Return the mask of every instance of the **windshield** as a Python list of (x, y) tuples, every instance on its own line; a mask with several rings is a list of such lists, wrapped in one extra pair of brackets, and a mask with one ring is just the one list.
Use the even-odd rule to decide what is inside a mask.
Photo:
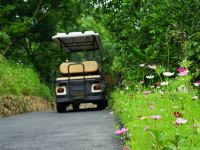
[(71, 61), (79, 63), (85, 61), (95, 61), (100, 62), (101, 60), (101, 55), (100, 51), (81, 51), (83, 52), (78, 52), (72, 53), (71, 52), (69, 61)]

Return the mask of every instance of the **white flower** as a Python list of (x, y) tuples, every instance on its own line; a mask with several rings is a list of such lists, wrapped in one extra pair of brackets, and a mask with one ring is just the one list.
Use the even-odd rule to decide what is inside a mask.
[(187, 120), (182, 118), (177, 118), (175, 123), (178, 124), (178, 125), (187, 123)]
[(192, 98), (192, 99), (197, 100), (198, 98), (199, 97), (194, 95)]
[(128, 86), (124, 89), (129, 90), (129, 87)]
[(152, 115), (154, 116), (150, 116), (150, 118), (157, 120), (161, 119), (162, 117), (159, 115)]
[(163, 86), (168, 85), (168, 82), (161, 82), (160, 85)]
[(120, 91), (120, 94), (123, 94), (124, 92), (125, 91)]
[(179, 109), (179, 106), (173, 106), (174, 109)]
[(164, 94), (164, 93), (161, 89), (159, 92), (160, 94)]
[(150, 75), (145, 77), (148, 79), (153, 79), (155, 77), (152, 75)]
[(164, 112), (168, 110), (164, 108), (165, 109), (160, 109), (161, 112)]
[(143, 67), (145, 66), (145, 64), (141, 64), (138, 66)]
[(146, 95), (150, 94), (152, 92), (150, 91), (144, 91), (143, 94)]
[(197, 81), (195, 82), (194, 83), (195, 86), (200, 86), (200, 81)]
[(173, 76), (174, 74), (174, 72), (163, 72), (163, 75), (166, 76)]
[(144, 116), (140, 117), (141, 121), (142, 120), (149, 118), (150, 117)]
[(151, 69), (156, 69), (156, 66), (154, 65), (149, 65), (147, 66)]
[(112, 110), (109, 114), (113, 115), (114, 114)]

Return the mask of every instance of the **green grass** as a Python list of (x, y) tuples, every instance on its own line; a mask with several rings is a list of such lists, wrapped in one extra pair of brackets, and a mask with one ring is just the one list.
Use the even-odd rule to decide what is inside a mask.
[(50, 99), (51, 97), (50, 90), (47, 86), (40, 82), (40, 80), (38, 75), (32, 68), (24, 67), (24, 66), (20, 64), (16, 64), (8, 61), (0, 55), (0, 92), (1, 96), (4, 95), (17, 95), (34, 96), (38, 96), (42, 97), (46, 99)]
[[(161, 87), (166, 93), (162, 94), (159, 91), (162, 89), (152, 88), (147, 88), (140, 85), (135, 85), (133, 89), (123, 90), (117, 89), (112, 93), (111, 98), (112, 96), (113, 109), (123, 124), (130, 131), (128, 132), (129, 140), (125, 142), (133, 149), (140, 150), (165, 150), (163, 149), (172, 150), (185, 149), (189, 150), (196, 149), (194, 150), (200, 149), (200, 110), (199, 112), (200, 105), (200, 101), (191, 99), (194, 95), (198, 95), (198, 91), (193, 87), (189, 84), (190, 76), (183, 77), (178, 77), (173, 80), (169, 80), (169, 86)], [(187, 123), (181, 125), (177, 127), (175, 125), (176, 117), (174, 116), (174, 112), (179, 112), (182, 114), (182, 118), (187, 119)], [(160, 115), (162, 118), (158, 120), (155, 120), (149, 117), (153, 115)], [(185, 92), (176, 89), (181, 85), (187, 87)], [(152, 92), (146, 96), (142, 93), (147, 90)], [(143, 129), (148, 126), (151, 128), (147, 131)], [(156, 108), (151, 110), (150, 105), (154, 106)], [(137, 87), (137, 92), (135, 91), (135, 87)], [(178, 138), (175, 140), (175, 136)]]

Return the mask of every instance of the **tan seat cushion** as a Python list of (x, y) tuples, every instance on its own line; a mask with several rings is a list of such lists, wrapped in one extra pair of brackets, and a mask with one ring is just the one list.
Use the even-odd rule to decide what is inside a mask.
[[(64, 74), (73, 73), (82, 73), (83, 71), (83, 66), (80, 64), (76, 64), (73, 62), (65, 62), (67, 63), (62, 63), (60, 66), (60, 73)], [(85, 68), (85, 72), (88, 73), (94, 72), (98, 71), (98, 65), (96, 61), (85, 61), (81, 63), (83, 64)], [(68, 65), (69, 67), (69, 73), (68, 70)], [(69, 65), (72, 64), (74, 65)]]

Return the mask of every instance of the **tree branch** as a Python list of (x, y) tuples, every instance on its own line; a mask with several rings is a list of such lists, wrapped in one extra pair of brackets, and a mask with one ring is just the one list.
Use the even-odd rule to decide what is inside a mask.
[(38, 13), (42, 3), (42, 0), (38, 0), (37, 6), (33, 14), (33, 18), (36, 18), (37, 14)]
[(11, 42), (4, 50), (2, 54), (3, 56), (7, 56), (6, 55), (9, 51), (12, 46), (19, 41), (19, 38), (14, 38)]

